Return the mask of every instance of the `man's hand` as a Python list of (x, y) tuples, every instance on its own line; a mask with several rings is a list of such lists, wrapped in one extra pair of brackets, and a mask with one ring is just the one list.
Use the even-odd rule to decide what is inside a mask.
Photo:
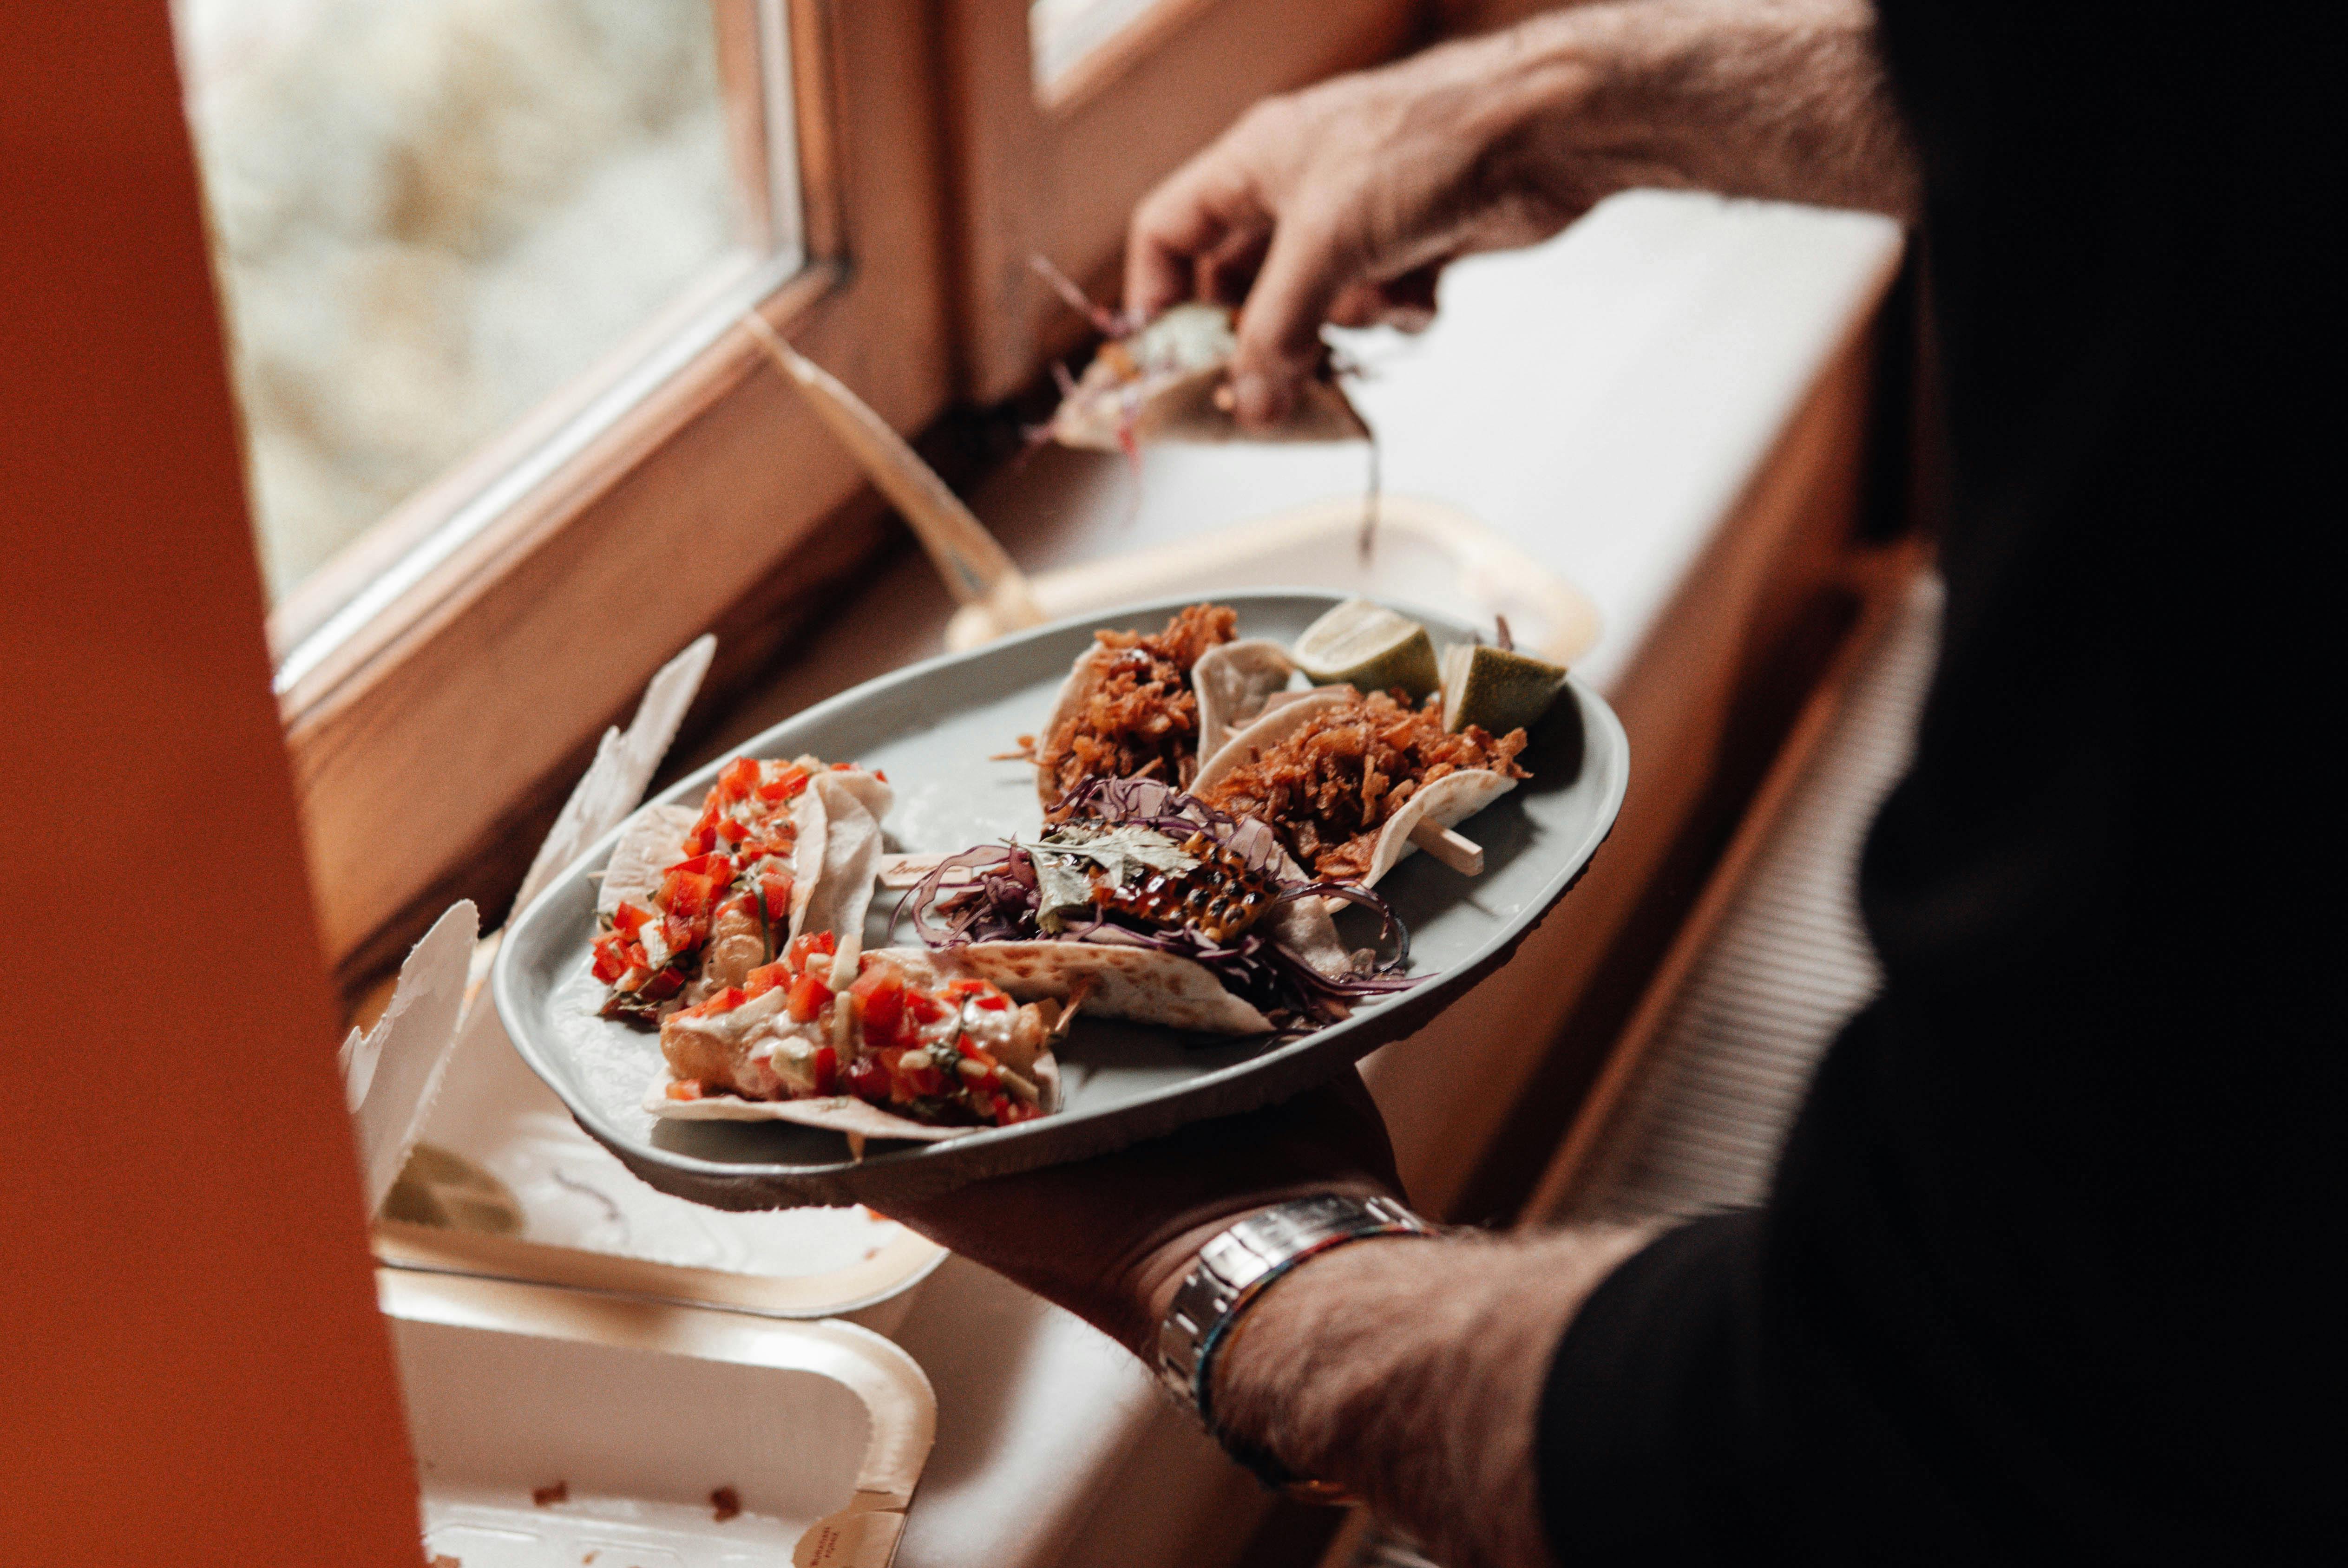
[(1159, 1321), (1203, 1242), (1241, 1214), (1292, 1197), (1318, 1193), (1400, 1194), (1385, 1129), (1358, 1075), (1349, 1070), (1335, 1083), (1257, 1112), (1193, 1124), (1168, 1136), (1097, 1160), (987, 1180), (918, 1204), (892, 1205), (890, 1216), (1061, 1305), (1150, 1359)]
[[(1244, 1317), (1217, 1361), (1215, 1403), (1226, 1430), (1270, 1448), (1300, 1471), (1352, 1486), (1460, 1568), (1547, 1562), (1529, 1460), (1536, 1409), (1553, 1348), (1581, 1301), (1647, 1234), (1620, 1230), (1503, 1238), (1469, 1234), (1434, 1240), (1363, 1241), (1312, 1259), (1275, 1284)], [(891, 1216), (1077, 1314), (1153, 1363), (1157, 1327), (1201, 1245), (1241, 1215), (1289, 1198), (1321, 1193), (1400, 1195), (1385, 1129), (1358, 1076), (1350, 1071), (1331, 1085), (1261, 1112), (1204, 1122), (1103, 1158), (989, 1180), (920, 1204), (892, 1207)]]
[(1868, 0), (1630, 0), (1565, 9), (1494, 36), (1443, 46), (1404, 62), (1262, 102), (1141, 203), (1128, 234), (1126, 305), (1146, 317), (1194, 295), (1244, 303), (1233, 373), (1240, 418), (1251, 425), (1275, 424), (1319, 362), (1322, 323), (1425, 325), (1443, 265), (1463, 254), (1530, 243), (1553, 233), (1611, 193), (1636, 186), (1673, 187), (1910, 211), (1916, 184), (1912, 163), (1874, 52)]
[(1137, 210), (1128, 236), (1127, 307), (1147, 317), (1194, 294), (1245, 304), (1234, 384), (1243, 422), (1268, 425), (1285, 414), (1297, 383), (1319, 364), (1321, 323), (1423, 325), (1433, 312), (1435, 281), (1443, 263), (1468, 251), (1528, 244), (1559, 230), (1587, 204), (1556, 200), (1511, 170), (1506, 152), (1523, 118), (1522, 95), (1496, 91), (1502, 64), (1489, 40), (1439, 47), (1393, 67), (1345, 77), (1256, 105), (1217, 141), (1157, 189)]

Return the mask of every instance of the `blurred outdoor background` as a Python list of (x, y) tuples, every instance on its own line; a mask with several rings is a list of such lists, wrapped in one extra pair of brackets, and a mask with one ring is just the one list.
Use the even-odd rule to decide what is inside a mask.
[(347, 542), (621, 342), (739, 242), (717, 78), (711, 0), (173, 0), (182, 67), (206, 191), (246, 439), (259, 548), (273, 598), (280, 598)]

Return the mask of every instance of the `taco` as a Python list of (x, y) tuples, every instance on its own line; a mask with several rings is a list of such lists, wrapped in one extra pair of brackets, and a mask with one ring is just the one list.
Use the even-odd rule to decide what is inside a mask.
[(1288, 650), (1276, 641), (1261, 639), (1242, 639), (1215, 645), (1200, 653), (1191, 667), (1190, 682), (1197, 701), (1199, 731), (1198, 755), (1201, 760), (1214, 756), (1235, 732), (1259, 717), (1272, 701), (1284, 692), (1297, 668)]
[(1092, 778), (1155, 777), (1176, 787), (1186, 785), (1200, 759), (1200, 702), (1191, 684), (1194, 667), (1214, 649), (1233, 642), (1237, 612), (1226, 607), (1199, 603), (1177, 612), (1160, 632), (1097, 631), (1095, 645), (1077, 658), (1038, 737), (1022, 737), (1037, 765), (1038, 796), (1049, 813), (1072, 790)]
[(614, 847), (599, 887), (592, 972), (610, 988), (602, 1014), (649, 1028), (667, 1012), (745, 983), (752, 970), (775, 959), (804, 930), (860, 934), (882, 848), (880, 823), (893, 797), (886, 780), (868, 771), (806, 757), (788, 763), (745, 757), (728, 763), (697, 810), (680, 804), (646, 806), (631, 821)]
[[(955, 971), (991, 980), (1014, 997), (1076, 996), (1089, 1012), (1201, 1032), (1247, 1034), (1309, 1029), (1345, 1016), (1353, 1000), (1405, 988), (1406, 936), (1385, 906), (1366, 889), (1307, 877), (1264, 825), (1220, 814), (1156, 779), (1093, 779), (1078, 786), (1054, 814), (1057, 820), (1036, 838), (947, 856), (906, 897), (916, 933)], [(1329, 914), (1331, 899), (1365, 904), (1381, 914), (1394, 956), (1381, 966), (1371, 952), (1348, 953)]]
[(660, 1035), (666, 1072), (648, 1091), (646, 1109), (667, 1119), (787, 1121), (860, 1136), (935, 1141), (993, 1126), (1012, 1126), (1058, 1108), (1058, 1075), (1049, 1044), (1060, 1013), (1056, 1000), (1022, 1004), (984, 979), (966, 975), (917, 949), (877, 951), (844, 959), (829, 932), (795, 937), (779, 958), (753, 970), (744, 986), (727, 988), (662, 1019)]
[(1242, 429), (1232, 412), (1229, 369), (1237, 347), (1233, 312), (1220, 304), (1191, 302), (1171, 307), (1144, 328), (1105, 343), (1080, 379), (1068, 385), (1047, 429), (1053, 439), (1074, 447), (1129, 452), (1146, 441), (1345, 441), (1368, 439), (1368, 427), (1338, 385), (1325, 354), (1321, 373), (1301, 387), (1288, 417), (1269, 430)]
[(1208, 807), (1267, 822), (1278, 832), (1283, 845), (1319, 877), (1372, 886), (1416, 847), (1409, 835), (1423, 821), (1448, 828), (1471, 816), (1529, 774), (1515, 761), (1528, 742), (1522, 728), (1496, 738), (1473, 725), (1455, 733), (1445, 730), (1438, 694), (1418, 708), (1383, 692), (1363, 695), (1340, 686), (1323, 688), (1272, 706), (1201, 764), (1191, 788)]

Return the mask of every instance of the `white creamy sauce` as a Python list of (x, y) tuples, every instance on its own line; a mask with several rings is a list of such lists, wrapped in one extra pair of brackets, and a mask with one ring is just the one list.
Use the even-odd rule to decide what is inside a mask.
[(999, 1058), (1012, 1041), (1014, 1033), (1015, 1007), (989, 1009), (979, 1006), (977, 998), (964, 1001), (961, 1016), (961, 1030), (970, 1036), (973, 1042)]

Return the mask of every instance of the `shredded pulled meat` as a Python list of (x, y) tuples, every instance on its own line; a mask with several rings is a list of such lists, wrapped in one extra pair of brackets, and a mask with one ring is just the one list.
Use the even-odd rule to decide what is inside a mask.
[(1179, 611), (1159, 633), (1102, 631), (1095, 633), (1099, 645), (1112, 655), (1094, 678), (1082, 707), (1046, 735), (1037, 761), (1053, 777), (1056, 794), (1063, 795), (1089, 778), (1153, 777), (1179, 788), (1197, 769), (1198, 709), (1189, 679), (1192, 665), (1205, 650), (1235, 638), (1236, 611), (1227, 607), (1200, 603)]
[(1391, 693), (1375, 692), (1313, 717), (1270, 747), (1250, 757), (1202, 793), (1207, 803), (1220, 810), (1260, 818), (1274, 827), (1296, 856), (1321, 878), (1354, 880), (1367, 876), (1380, 828), (1424, 785), (1454, 772), (1484, 768), (1519, 780), (1529, 775), (1514, 760), (1528, 743), (1522, 728), (1496, 739), (1477, 725), (1451, 733), (1441, 724), (1439, 694), (1416, 711)]

